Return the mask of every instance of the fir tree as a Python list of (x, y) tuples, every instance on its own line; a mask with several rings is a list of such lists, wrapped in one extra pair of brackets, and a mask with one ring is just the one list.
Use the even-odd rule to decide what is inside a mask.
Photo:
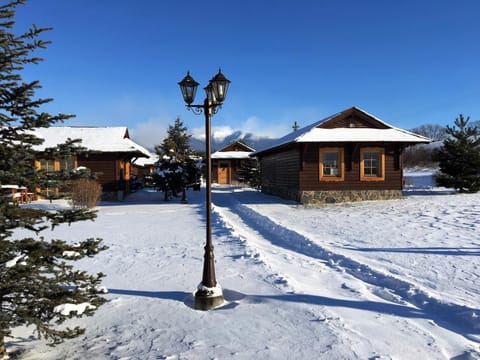
[(169, 191), (175, 198), (179, 192), (183, 193), (182, 201), (186, 201), (185, 194), (186, 188), (198, 182), (200, 178), (200, 170), (197, 165), (197, 159), (190, 145), (190, 140), (191, 136), (187, 132), (187, 128), (183, 123), (180, 118), (176, 118), (174, 126), (170, 125), (167, 131), (167, 135), (162, 144), (156, 146), (156, 151), (159, 156), (158, 171), (155, 177), (161, 191), (165, 191), (165, 200), (168, 200)]
[(256, 158), (249, 158), (243, 163), (239, 173), (242, 181), (247, 184), (252, 188), (259, 189), (261, 185), (260, 169), (258, 159)]
[(443, 143), (443, 145), (438, 154), (439, 165), (441, 173), (436, 178), (437, 184), (441, 186), (452, 187), (460, 192), (478, 192), (480, 189), (480, 131), (478, 127), (469, 125), (469, 117), (465, 118), (461, 114), (455, 121), (454, 127), (447, 126), (447, 133), (449, 136)]
[[(33, 325), (39, 337), (47, 339), (53, 345), (83, 333), (83, 328), (58, 327), (67, 319), (92, 314), (105, 300), (99, 295), (103, 291), (98, 287), (104, 274), (90, 275), (83, 271), (75, 270), (72, 264), (74, 260), (93, 256), (107, 247), (101, 246), (101, 239), (89, 239), (72, 244), (56, 239), (47, 239), (41, 235), (43, 230), (82, 220), (94, 220), (95, 212), (84, 209), (68, 209), (55, 212), (18, 204), (9, 197), (0, 196), (0, 358), (6, 356), (5, 339), (14, 327), (22, 325)], [(50, 29), (33, 27), (21, 36), (13, 33), (15, 13), (17, 6), (25, 4), (23, 0), (13, 0), (8, 4), (0, 6), (0, 185), (13, 184), (25, 187), (32, 191), (43, 187), (47, 184), (59, 186), (67, 174), (48, 174), (35, 170), (34, 160), (39, 156), (61, 159), (75, 155), (80, 150), (73, 139), (60, 147), (48, 149), (40, 155), (35, 152), (35, 147), (44, 141), (34, 136), (36, 127), (48, 127), (73, 116), (64, 114), (52, 115), (39, 111), (42, 105), (52, 100), (35, 98), (35, 91), (41, 87), (38, 81), (24, 82), (21, 75), (25, 65), (38, 63), (41, 59), (32, 55), (35, 50), (46, 47), (49, 43), (38, 39), (43, 32)], [(73, 307), (74, 311), (68, 311), (67, 306)]]
[(156, 152), (161, 156), (165, 155), (169, 156), (172, 151), (177, 155), (175, 155), (179, 161), (184, 161), (187, 156), (192, 152), (190, 142), (191, 135), (187, 133), (187, 128), (179, 117), (177, 117), (173, 126), (169, 125), (167, 132), (167, 137), (164, 139), (162, 144), (156, 147)]

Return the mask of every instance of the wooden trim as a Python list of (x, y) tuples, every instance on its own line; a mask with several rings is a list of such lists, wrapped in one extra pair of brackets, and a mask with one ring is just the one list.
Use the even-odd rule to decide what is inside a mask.
[[(360, 181), (385, 181), (385, 149), (381, 147), (365, 147), (360, 149)], [(374, 176), (366, 176), (364, 173), (364, 161), (363, 154), (367, 152), (376, 153), (380, 154), (379, 159), (380, 175)]]
[[(327, 147), (319, 149), (319, 181), (344, 181), (345, 173), (344, 150), (342, 147)], [(331, 175), (324, 175), (323, 154), (326, 153), (338, 153), (339, 163), (339, 168), (340, 174), (339, 176)]]

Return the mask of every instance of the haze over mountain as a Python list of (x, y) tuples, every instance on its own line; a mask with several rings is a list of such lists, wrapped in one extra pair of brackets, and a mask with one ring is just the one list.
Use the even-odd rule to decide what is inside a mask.
[[(219, 150), (235, 141), (239, 140), (256, 150), (264, 148), (268, 146), (278, 139), (274, 138), (262, 137), (249, 133), (244, 133), (238, 130), (227, 136), (217, 137), (213, 133), (211, 144), (212, 152)], [(197, 137), (192, 136), (190, 143), (193, 149), (198, 150), (205, 150), (205, 140)]]

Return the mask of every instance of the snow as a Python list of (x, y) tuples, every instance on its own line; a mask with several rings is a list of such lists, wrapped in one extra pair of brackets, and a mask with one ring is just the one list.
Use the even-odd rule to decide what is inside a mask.
[(45, 148), (54, 147), (70, 139), (81, 139), (82, 141), (79, 145), (92, 151), (111, 152), (132, 152), (136, 153), (140, 156), (148, 158), (151, 155), (149, 151), (126, 136), (129, 130), (125, 127), (79, 127), (57, 126), (59, 127), (37, 128), (34, 133), (37, 137), (44, 139), (44, 141), (41, 145), (35, 146), (35, 150), (44, 150)]
[(22, 265), (26, 265), (26, 261), (24, 260), (28, 259), (28, 256), (26, 256), (23, 254), (21, 254), (10, 260), (4, 263), (4, 265), (6, 268), (10, 268), (15, 266), (18, 264)]
[(253, 153), (253, 151), (248, 151), (250, 152), (244, 151), (216, 151), (218, 152), (214, 152), (211, 156), (212, 159), (249, 159), (249, 155)]
[(150, 153), (150, 157), (148, 158), (142, 157), (135, 159), (134, 159), (133, 163), (137, 166), (141, 167), (152, 166), (157, 162), (159, 161), (159, 156), (156, 154)]
[(74, 251), (64, 251), (62, 255), (66, 257), (75, 258), (75, 257), (79, 257), (82, 255), (78, 252)]
[(332, 129), (320, 128), (314, 128), (309, 132), (300, 137), (295, 141), (300, 142), (373, 142), (377, 141), (388, 142), (413, 142), (411, 143), (425, 142), (425, 139), (413, 134), (405, 132), (395, 128), (385, 129), (361, 128), (336, 128)]
[(88, 309), (95, 309), (95, 306), (87, 302), (83, 302), (85, 303), (75, 304), (70, 304), (70, 303), (59, 305), (54, 308), (54, 312), (66, 316), (70, 315), (72, 313), (77, 313), (78, 315), (82, 314)]
[(266, 148), (253, 152), (252, 157), (267, 150), (276, 148), (289, 143), (296, 142), (367, 142), (396, 142), (412, 144), (430, 143), (431, 140), (420, 135), (393, 126), (383, 121), (371, 114), (357, 107), (353, 108), (375, 120), (386, 127), (386, 129), (366, 128), (319, 128), (320, 125), (324, 124), (342, 114), (342, 112), (332, 115), (288, 134), (278, 140)]
[(197, 291), (211, 297), (216, 297), (223, 296), (223, 291), (221, 287), (217, 282), (217, 285), (214, 287), (207, 287), (200, 283), (197, 287)]
[[(456, 359), (480, 359), (480, 194), (454, 194), (448, 189), (435, 187), (431, 180), (431, 171), (417, 170), (406, 174), (405, 198), (400, 200), (378, 201), (306, 207), (246, 188), (222, 186), (213, 186), (212, 238), (215, 248), (216, 277), (226, 302), (212, 311), (193, 310), (193, 293), (201, 279), (205, 238), (204, 192), (188, 191), (189, 204), (181, 204), (179, 199), (164, 203), (163, 194), (145, 189), (132, 194), (122, 203), (101, 203), (96, 221), (55, 228), (51, 238), (66, 239), (74, 243), (83, 238), (102, 237), (110, 249), (93, 258), (83, 259), (77, 263), (83, 270), (108, 274), (103, 283), (109, 290), (107, 303), (99, 308), (93, 317), (68, 320), (68, 326), (78, 325), (87, 327), (85, 335), (52, 348), (40, 340), (31, 340), (28, 328), (16, 328), (7, 345), (25, 350), (22, 359)], [(25, 206), (52, 206), (46, 202), (38, 201)]]

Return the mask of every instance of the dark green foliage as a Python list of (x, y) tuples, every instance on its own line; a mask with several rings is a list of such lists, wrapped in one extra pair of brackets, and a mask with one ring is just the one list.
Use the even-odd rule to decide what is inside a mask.
[(441, 173), (436, 178), (437, 184), (441, 186), (451, 187), (460, 192), (478, 192), (480, 189), (480, 131), (478, 127), (469, 125), (469, 118), (464, 118), (462, 114), (458, 116), (453, 127), (447, 126), (447, 132), (449, 136), (443, 143), (443, 145), (438, 154), (439, 165)]
[(257, 158), (249, 158), (242, 166), (239, 173), (241, 181), (247, 184), (252, 188), (259, 189), (261, 185), (260, 166)]
[(155, 149), (157, 153), (161, 156), (165, 155), (170, 156), (172, 152), (176, 154), (178, 160), (183, 161), (187, 155), (192, 152), (190, 145), (190, 140), (191, 136), (187, 132), (187, 127), (183, 123), (181, 119), (177, 117), (173, 126), (171, 124), (167, 131), (167, 137), (163, 141), (162, 145), (157, 145)]
[[(103, 274), (90, 275), (83, 271), (75, 271), (72, 264), (74, 260), (93, 256), (106, 248), (99, 239), (88, 239), (75, 244), (56, 239), (46, 239), (40, 235), (44, 230), (53, 229), (57, 226), (83, 220), (94, 220), (95, 212), (82, 209), (72, 209), (49, 211), (30, 205), (19, 204), (8, 197), (0, 196), (0, 359), (5, 352), (4, 337), (9, 335), (12, 328), (21, 325), (34, 325), (39, 336), (48, 339), (54, 344), (83, 333), (83, 328), (56, 327), (72, 316), (91, 315), (105, 300), (99, 295), (103, 292), (99, 287)], [(16, 35), (12, 32), (16, 7), (25, 1), (13, 1), (5, 5), (0, 5), (0, 185), (11, 184), (26, 187), (31, 191), (46, 186), (60, 187), (69, 177), (68, 173), (46, 173), (35, 169), (34, 160), (40, 158), (67, 158), (81, 150), (73, 140), (59, 147), (45, 150), (41, 155), (34, 149), (44, 141), (34, 136), (35, 128), (48, 127), (73, 116), (64, 114), (52, 115), (40, 111), (41, 106), (52, 100), (35, 98), (35, 91), (41, 87), (38, 81), (27, 83), (22, 80), (21, 73), (25, 65), (38, 63), (41, 59), (31, 55), (36, 49), (45, 47), (48, 43), (37, 39), (46, 29), (39, 29), (34, 26), (24, 34)], [(57, 306), (64, 304), (77, 304), (90, 303), (84, 313), (62, 313)]]
[(191, 135), (187, 134), (187, 130), (180, 118), (176, 118), (174, 126), (170, 125), (167, 131), (167, 136), (161, 145), (156, 146), (156, 151), (159, 156), (159, 162), (157, 165), (157, 172), (153, 175), (159, 189), (165, 193), (165, 200), (168, 200), (170, 194), (176, 197), (179, 192), (185, 192), (186, 188), (191, 187), (200, 182), (201, 173), (198, 164), (199, 159), (194, 153), (190, 146), (190, 139)]

